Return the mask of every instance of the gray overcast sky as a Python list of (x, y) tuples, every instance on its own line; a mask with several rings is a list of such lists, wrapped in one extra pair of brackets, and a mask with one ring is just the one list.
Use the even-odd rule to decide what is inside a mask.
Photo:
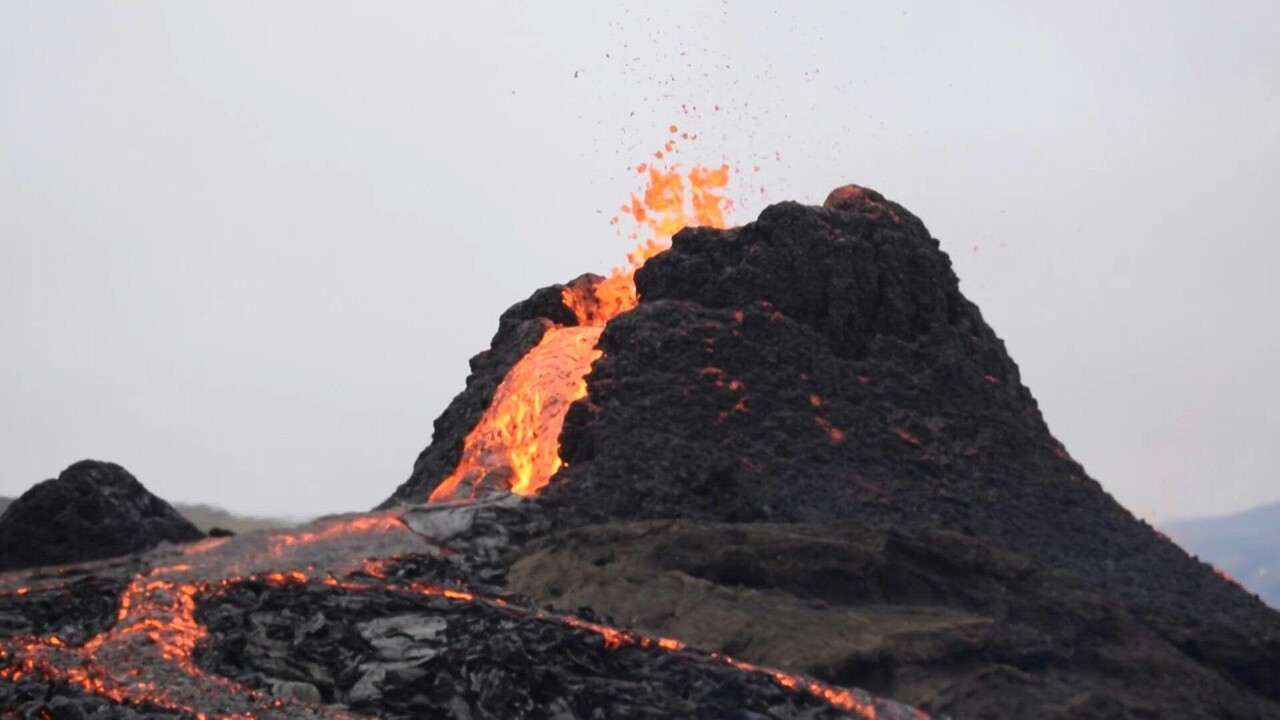
[(684, 2), (605, 3), (61, 2), (8, 0), (0, 8), (0, 492), (12, 496), (84, 456), (119, 461), (167, 500), (211, 502), (253, 513), (304, 514), (371, 507), (405, 478), (445, 403), (462, 388), (469, 356), (486, 347), (501, 310), (540, 286), (621, 263), (629, 244), (607, 222), (638, 180), (627, 168), (648, 158), (673, 122), (702, 136), (683, 159), (741, 167), (738, 221), (750, 220), (770, 200), (821, 201), (829, 189), (850, 181), (876, 188), (919, 214), (951, 255), (963, 287), (1007, 344), (1059, 439), (1120, 501), (1149, 520), (1222, 512), (1280, 499), (1272, 447), (1280, 431), (1275, 277), (1280, 267), (1275, 208), (1280, 189), (1280, 2), (1030, 3)]

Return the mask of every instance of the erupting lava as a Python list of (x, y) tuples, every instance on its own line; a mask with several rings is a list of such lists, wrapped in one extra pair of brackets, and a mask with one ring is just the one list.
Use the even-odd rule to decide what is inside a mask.
[[(537, 494), (563, 465), (559, 452), (559, 438), (569, 405), (588, 394), (585, 379), (594, 361), (602, 355), (595, 345), (604, 326), (612, 318), (635, 307), (637, 299), (633, 273), (650, 258), (668, 248), (671, 236), (686, 226), (726, 227), (724, 214), (733, 204), (723, 195), (730, 176), (727, 164), (716, 168), (694, 166), (685, 171), (675, 164), (663, 168), (643, 163), (634, 169), (647, 179), (642, 195), (634, 195), (620, 210), (639, 226), (630, 236), (639, 243), (628, 255), (628, 264), (591, 283), (577, 283), (563, 289), (563, 302), (577, 315), (577, 326), (550, 326), (539, 343), (515, 364), (496, 390), (488, 408), (464, 442), (462, 457), (452, 473), (431, 492), (430, 501), (471, 499), (487, 491), (509, 489), (521, 495)], [(674, 137), (655, 155), (662, 159), (677, 149)], [(673, 125), (670, 130), (673, 135), (679, 130)]]
[[(870, 696), (717, 654), (703, 655), (672, 638), (653, 637), (539, 609), (520, 607), (500, 597), (486, 597), (460, 587), (420, 581), (396, 583), (387, 580), (385, 568), (398, 558), (444, 547), (410, 529), (398, 511), (326, 521), (310, 530), (207, 540), (161, 552), (175, 556), (173, 562), (138, 572), (122, 592), (114, 625), (77, 648), (56, 635), (0, 637), (0, 682), (15, 682), (31, 675), (125, 704), (184, 712), (199, 719), (258, 720), (295, 717), (354, 718), (365, 717), (333, 706), (310, 706), (247, 687), (199, 668), (194, 656), (198, 645), (209, 636), (197, 619), (198, 600), (253, 581), (273, 588), (289, 585), (320, 585), (350, 591), (434, 596), (458, 603), (482, 604), (515, 617), (560, 624), (600, 637), (605, 647), (615, 650), (632, 647), (654, 652), (685, 653), (694, 658), (768, 676), (784, 688), (804, 692), (868, 720), (879, 716)], [(35, 596), (60, 589), (67, 583), (56, 574), (24, 578), (22, 573), (0, 577), (0, 596)], [(91, 568), (66, 568), (74, 574)], [(911, 716), (928, 720), (922, 712)]]
[[(264, 720), (299, 716), (338, 718), (360, 717), (340, 707), (280, 699), (207, 671), (197, 662), (196, 651), (211, 635), (198, 616), (199, 603), (249, 582), (267, 586), (320, 585), (345, 591), (427, 596), (483, 606), (521, 620), (559, 624), (600, 639), (605, 648), (681, 654), (686, 662), (722, 665), (767, 676), (783, 688), (807, 694), (865, 719), (878, 718), (875, 701), (863, 691), (847, 690), (720, 655), (699, 653), (675, 639), (649, 636), (472, 592), (464, 586), (389, 580), (386, 570), (395, 559), (423, 555), (445, 557), (456, 552), (407, 523), (408, 512), (453, 512), (480, 507), (474, 504), (463, 507), (432, 506), (321, 521), (305, 529), (208, 540), (96, 566), (0, 576), (0, 598), (53, 595), (85, 573), (108, 571), (132, 580), (123, 586), (113, 624), (79, 645), (55, 634), (0, 636), (0, 683), (35, 678), (128, 705), (182, 712), (200, 719)], [(628, 256), (628, 264), (603, 277), (565, 287), (562, 300), (575, 313), (577, 325), (548, 327), (540, 341), (507, 373), (479, 422), (467, 437), (459, 464), (431, 495), (432, 501), (473, 499), (484, 491), (509, 489), (519, 495), (535, 495), (563, 465), (559, 455), (559, 437), (569, 405), (587, 394), (586, 376), (601, 353), (596, 343), (607, 321), (637, 306), (634, 273), (646, 260), (664, 250), (675, 232), (688, 225), (726, 227), (728, 166), (717, 168), (639, 165), (635, 170), (646, 177), (646, 189), (621, 208), (639, 227), (630, 237), (640, 243)], [(674, 138), (656, 156), (661, 159), (675, 150)]]

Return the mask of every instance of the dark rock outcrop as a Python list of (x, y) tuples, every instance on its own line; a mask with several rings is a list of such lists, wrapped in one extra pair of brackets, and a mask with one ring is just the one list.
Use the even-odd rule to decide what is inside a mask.
[(186, 542), (203, 538), (203, 534), (166, 502), (152, 494), (124, 468), (113, 463), (85, 460), (71, 465), (56, 478), (38, 483), (11, 504), (0, 517), (0, 571), (103, 559), (147, 550), (163, 542)]
[(844, 526), (663, 520), (589, 526), (559, 533), (531, 542), (509, 571), (509, 589), (561, 607), (589, 606), (643, 632), (681, 638), (697, 647), (812, 676), (837, 685), (851, 685), (956, 718), (1033, 717), (1043, 719), (1088, 718), (1272, 718), (1276, 705), (1210, 671), (1109, 598), (1073, 578), (963, 535), (913, 526), (877, 529), (848, 524)]
[[(679, 518), (708, 522), (825, 524), (943, 531), (966, 537), (995, 552), (1015, 553), (1037, 568), (1062, 576), (1137, 620), (1200, 669), (1207, 708), (1223, 687), (1264, 698), (1280, 713), (1280, 615), (1192, 558), (1115, 502), (1052, 435), (1003, 344), (960, 290), (948, 258), (917, 217), (872, 190), (850, 186), (834, 191), (822, 208), (784, 202), (766, 209), (755, 222), (730, 230), (687, 228), (635, 275), (640, 306), (608, 322), (598, 344), (603, 353), (587, 378), (588, 396), (571, 406), (560, 441), (565, 466), (542, 493), (564, 527), (642, 519)], [(551, 324), (571, 324), (554, 287), (509, 310), (492, 348), (477, 359), (493, 372), (489, 358), (517, 357)], [(437, 424), (436, 438), (422, 457), (453, 458), (502, 374), (477, 375)], [(420, 502), (453, 466), (419, 461), (411, 478), (388, 502)], [(1030, 708), (1037, 691), (1023, 688)], [(962, 653), (951, 662), (974, 661)]]

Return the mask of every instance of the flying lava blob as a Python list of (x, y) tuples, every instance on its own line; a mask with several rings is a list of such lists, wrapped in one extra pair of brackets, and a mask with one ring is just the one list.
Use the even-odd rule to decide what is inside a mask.
[[(587, 395), (586, 378), (593, 362), (602, 355), (595, 345), (604, 326), (610, 319), (637, 306), (634, 272), (650, 258), (669, 247), (671, 236), (686, 226), (727, 227), (725, 215), (734, 206), (725, 194), (730, 178), (730, 166), (713, 167), (645, 164), (636, 165), (635, 172), (644, 178), (645, 186), (639, 194), (633, 194), (611, 221), (616, 227), (626, 215), (637, 228), (628, 236), (638, 244), (627, 256), (628, 263), (595, 282), (565, 287), (562, 302), (575, 313), (578, 325), (549, 327), (538, 344), (518, 361), (499, 385), (485, 413), (465, 439), (461, 458), (452, 473), (436, 486), (430, 496), (430, 501), (467, 500), (490, 491), (507, 489), (526, 496), (538, 493), (564, 464), (559, 455), (559, 438), (569, 405)], [(677, 126), (669, 127), (672, 136), (654, 158), (667, 159), (677, 151)]]

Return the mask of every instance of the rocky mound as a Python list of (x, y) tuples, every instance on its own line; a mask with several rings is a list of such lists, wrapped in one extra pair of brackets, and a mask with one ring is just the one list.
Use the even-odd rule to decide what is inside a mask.
[[(961, 292), (946, 255), (915, 215), (871, 191), (853, 186), (834, 191), (822, 208), (784, 203), (767, 208), (756, 222), (732, 230), (687, 229), (635, 275), (639, 306), (607, 323), (598, 343), (603, 353), (586, 378), (587, 396), (570, 407), (559, 444), (565, 464), (543, 493), (562, 527), (640, 519), (674, 518), (719, 523), (800, 523), (829, 526), (834, 534), (851, 525), (964, 536), (989, 553), (1007, 553), (1108, 603), (1184, 659), (1201, 679), (1190, 684), (1203, 708), (1231, 708), (1230, 694), (1254, 695), (1271, 712), (1280, 712), (1280, 615), (1180, 550), (1117, 504), (1054, 439), (1000, 340)], [(457, 463), (465, 438), (505, 374), (548, 328), (577, 322), (558, 286), (540, 291), (505, 313), (491, 349), (473, 359), (467, 388), (436, 423), (436, 436), (390, 503), (423, 501)], [(1050, 612), (1029, 625), (1071, 657), (1082, 640), (1060, 637)], [(1058, 700), (1051, 691), (1027, 686), (1018, 690), (1027, 707), (1047, 708)], [(1092, 688), (1136, 718), (1145, 712), (1100, 684)], [(955, 665), (985, 661), (984, 650), (973, 647), (944, 660)], [(768, 570), (750, 563), (739, 571), (742, 578)], [(1174, 708), (1182, 696), (1174, 692), (1158, 702)], [(1070, 682), (1090, 683), (1083, 673)]]
[(152, 494), (125, 469), (113, 463), (86, 460), (71, 465), (56, 478), (38, 483), (11, 504), (0, 517), (0, 571), (102, 559), (144, 551), (164, 542), (180, 543), (199, 539), (205, 536), (165, 501)]

